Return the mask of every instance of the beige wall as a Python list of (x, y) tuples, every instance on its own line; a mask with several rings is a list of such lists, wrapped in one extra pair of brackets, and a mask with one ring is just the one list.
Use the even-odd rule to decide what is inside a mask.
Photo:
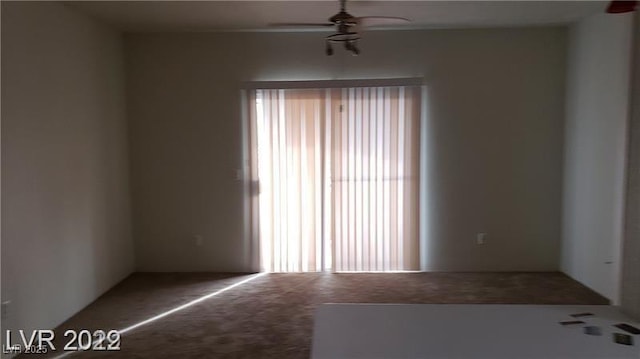
[(133, 247), (131, 242), (123, 69), (122, 40), (119, 34), (55, 3), (13, 3), (2, 1), (2, 295), (2, 301), (10, 300), (7, 320), (2, 321), (3, 329), (45, 329), (54, 327), (81, 309), (130, 273), (133, 268)]
[[(518, 270), (559, 270), (561, 178), (565, 64), (565, 28), (540, 28), (370, 32), (361, 42), (362, 56), (352, 57), (339, 50), (334, 57), (325, 57), (321, 33), (245, 33), (135, 34), (126, 36), (133, 195), (137, 269), (148, 271), (243, 271), (252, 269), (246, 260), (248, 249), (242, 238), (242, 183), (236, 180), (236, 170), (242, 166), (240, 85), (244, 81), (424, 77), (428, 92), (428, 115), (429, 211), (422, 216), (429, 225), (423, 256), (427, 261), (424, 269), (461, 271)], [(487, 244), (480, 246), (475, 243), (476, 232), (488, 232)], [(193, 235), (203, 235), (203, 246), (196, 246)]]
[(640, 321), (640, 12), (636, 12), (635, 18), (634, 45), (634, 50), (632, 66), (632, 76), (630, 116), (629, 129), (630, 134), (629, 141), (629, 154), (627, 172), (627, 189), (625, 221), (625, 233), (623, 245), (623, 259), (621, 305), (625, 311), (636, 319)]
[(581, 21), (571, 28), (568, 67), (568, 79), (563, 210), (563, 232), (562, 269), (567, 274), (617, 303), (619, 299), (620, 251), (623, 218), (628, 100), (632, 14), (600, 14)]

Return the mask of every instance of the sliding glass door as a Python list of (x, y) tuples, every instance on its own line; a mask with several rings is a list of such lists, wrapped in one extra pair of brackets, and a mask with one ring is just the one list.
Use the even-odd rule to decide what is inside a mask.
[(382, 271), (415, 270), (419, 269), (418, 227), (418, 188), (420, 88), (397, 86), (324, 89), (273, 89), (253, 90), (249, 97), (251, 157), (251, 172), (257, 185), (253, 203), (263, 269), (271, 272), (342, 271)]

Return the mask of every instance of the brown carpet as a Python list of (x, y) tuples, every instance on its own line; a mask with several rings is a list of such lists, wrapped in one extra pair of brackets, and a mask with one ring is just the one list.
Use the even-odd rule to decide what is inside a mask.
[[(320, 303), (492, 303), (515, 304), (608, 304), (607, 300), (561, 273), (440, 273), (340, 274), (305, 273), (301, 274), (267, 274), (163, 318), (123, 334), (120, 352), (78, 352), (67, 358), (274, 358), (309, 358), (314, 310)], [(62, 338), (65, 329), (122, 329), (250, 277), (250, 275), (198, 273), (168, 274), (135, 273), (56, 329), (56, 338)], [(56, 341), (57, 354), (61, 353), (62, 341)], [(52, 356), (24, 355), (20, 358)]]

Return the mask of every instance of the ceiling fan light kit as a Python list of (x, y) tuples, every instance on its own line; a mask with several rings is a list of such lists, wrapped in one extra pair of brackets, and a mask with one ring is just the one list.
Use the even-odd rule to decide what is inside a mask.
[(356, 32), (346, 31), (348, 32), (340, 32), (330, 35), (325, 38), (326, 42), (326, 54), (330, 57), (333, 53), (332, 43), (343, 43), (346, 50), (351, 52), (355, 56), (359, 55), (360, 51), (357, 43), (360, 38), (359, 34)]

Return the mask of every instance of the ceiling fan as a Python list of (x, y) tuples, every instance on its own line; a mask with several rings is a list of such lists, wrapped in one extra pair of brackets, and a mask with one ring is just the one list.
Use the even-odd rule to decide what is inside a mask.
[(325, 37), (326, 48), (325, 49), (326, 55), (330, 56), (334, 54), (332, 44), (338, 43), (342, 43), (347, 51), (351, 52), (354, 56), (359, 54), (358, 40), (360, 40), (360, 33), (364, 28), (374, 26), (395, 25), (409, 22), (411, 20), (401, 17), (379, 16), (371, 16), (357, 17), (350, 14), (346, 11), (346, 0), (340, 0), (340, 11), (329, 18), (327, 23), (286, 23), (272, 24), (273, 26), (286, 27), (336, 27), (336, 32)]

